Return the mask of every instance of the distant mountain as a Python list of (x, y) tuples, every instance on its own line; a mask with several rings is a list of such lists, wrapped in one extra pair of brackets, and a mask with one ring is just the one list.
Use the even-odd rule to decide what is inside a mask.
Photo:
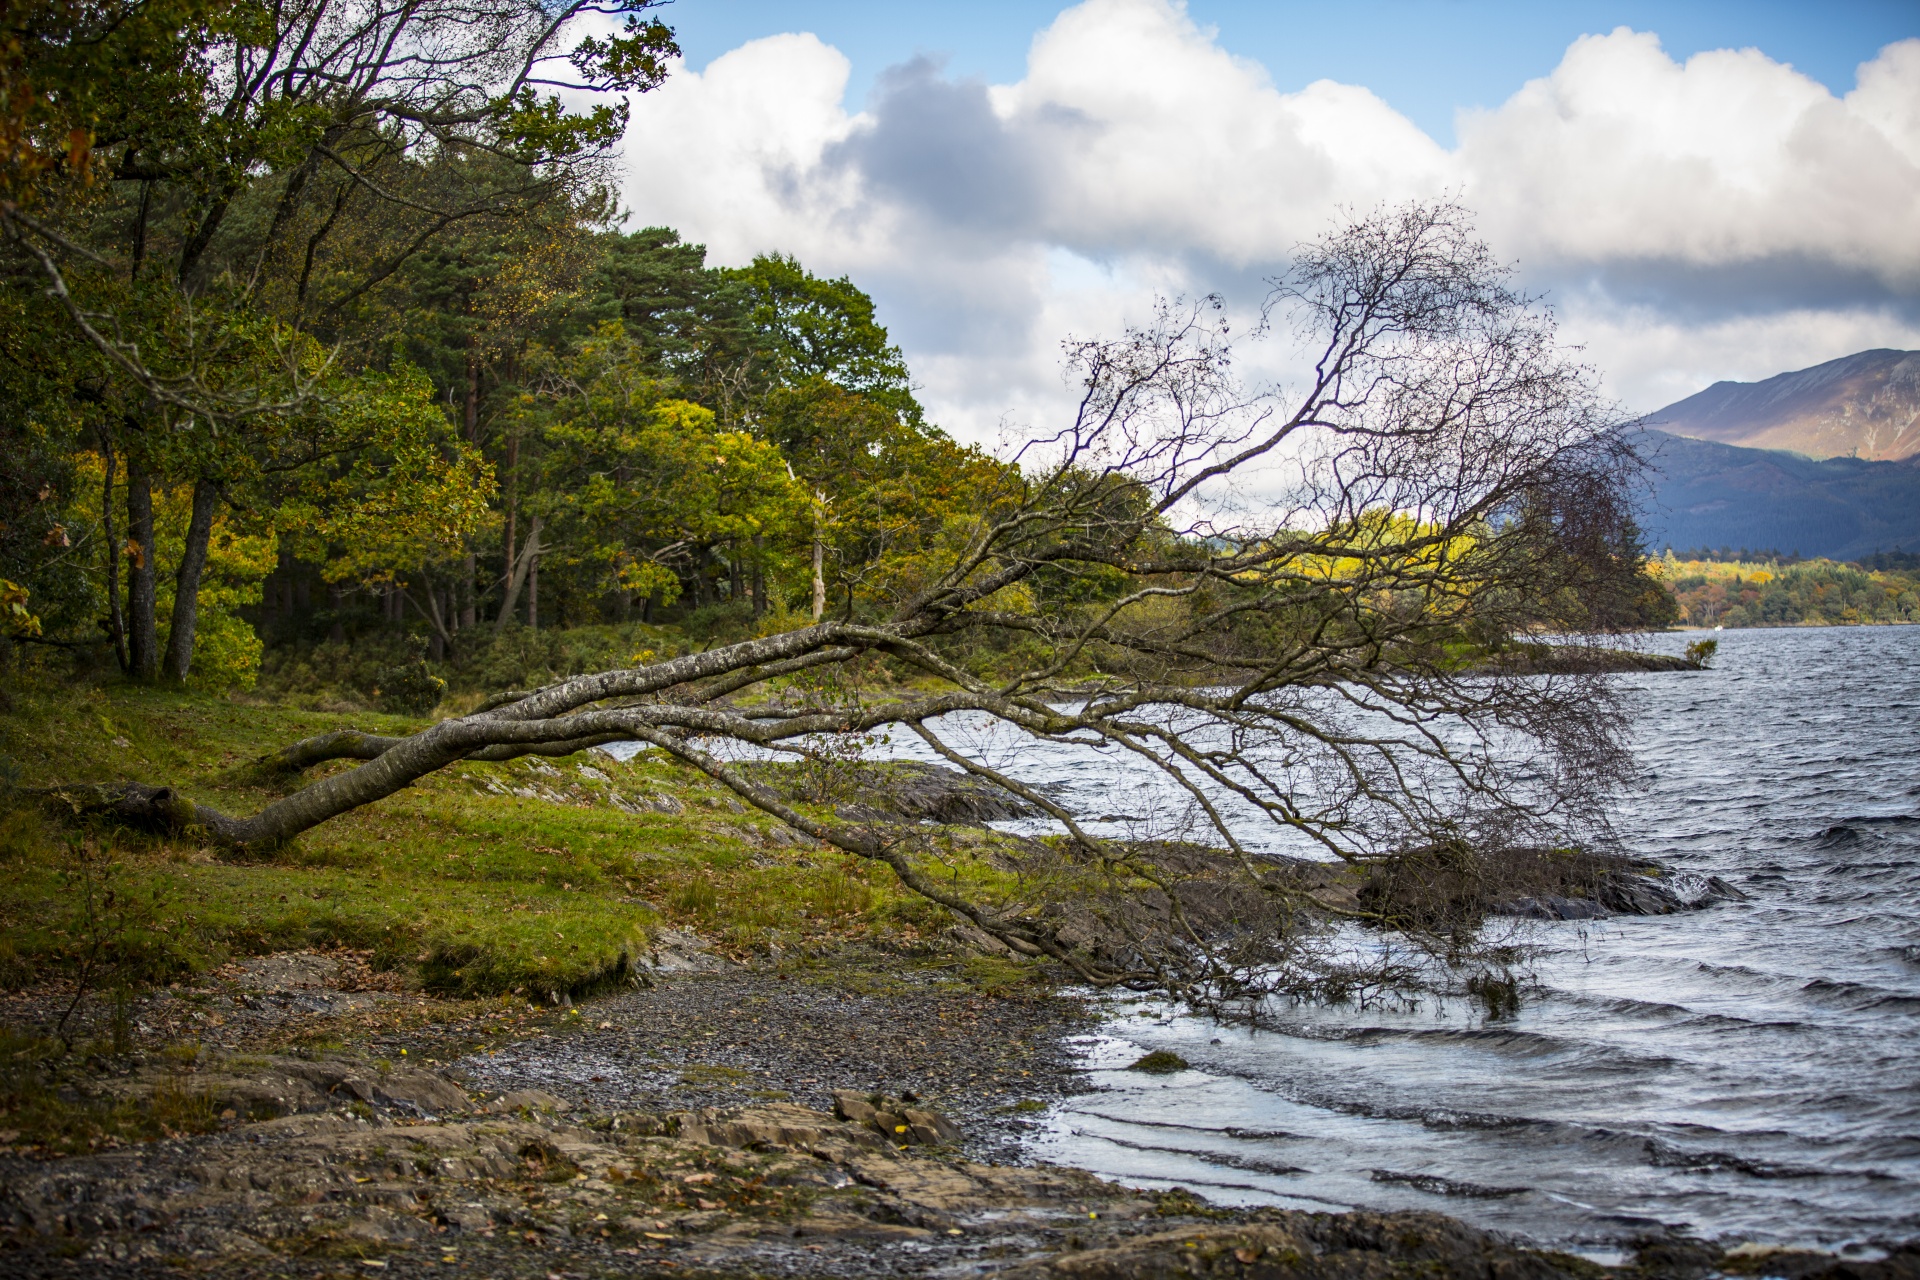
[(1920, 454), (1920, 352), (1874, 349), (1753, 383), (1723, 381), (1648, 416), (1645, 424), (1668, 434), (1753, 448), (1795, 451), (1817, 459), (1848, 457), (1892, 462)]
[(1747, 548), (1847, 560), (1882, 551), (1920, 551), (1920, 455), (1895, 462), (1842, 457), (1817, 460), (1790, 452), (1737, 447), (1653, 430), (1640, 437), (1655, 469), (1645, 501), (1644, 524), (1650, 549)]

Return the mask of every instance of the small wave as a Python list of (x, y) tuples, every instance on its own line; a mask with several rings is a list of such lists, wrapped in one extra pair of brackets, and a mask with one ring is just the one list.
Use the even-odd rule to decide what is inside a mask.
[(1607, 993), (1597, 993), (1565, 988), (1551, 987), (1547, 992), (1554, 1001), (1576, 1007), (1606, 1013), (1645, 1015), (1686, 1016), (1695, 1012), (1686, 1006), (1668, 1002)]
[(1533, 1128), (1559, 1128), (1564, 1122), (1491, 1114), (1429, 1109), (1403, 1117), (1417, 1120), (1426, 1128), (1439, 1131), (1510, 1131)]
[(1432, 1044), (1439, 1045), (1459, 1044), (1475, 1048), (1488, 1048), (1521, 1056), (1536, 1057), (1583, 1049), (1583, 1045), (1555, 1035), (1505, 1026), (1490, 1025), (1479, 1027), (1415, 1028), (1372, 1028), (1367, 1034), (1353, 1036), (1355, 1041), (1363, 1044), (1394, 1041), (1420, 1045)]
[(1300, 1174), (1308, 1171), (1299, 1167), (1253, 1157), (1132, 1141), (1084, 1129), (1070, 1128), (1069, 1132), (1078, 1137), (1090, 1138), (1129, 1150), (1184, 1156), (1213, 1166), (1278, 1176)]
[(1656, 1167), (1681, 1169), (1688, 1172), (1705, 1173), (1731, 1171), (1762, 1179), (1785, 1179), (1829, 1176), (1832, 1171), (1804, 1166), (1787, 1165), (1752, 1159), (1723, 1151), (1690, 1151), (1649, 1137), (1645, 1145), (1648, 1161)]
[(1282, 1130), (1251, 1129), (1233, 1126), (1219, 1127), (1183, 1124), (1169, 1121), (1146, 1120), (1113, 1115), (1096, 1111), (1076, 1109), (1070, 1113), (1129, 1125), (1218, 1135), (1245, 1141), (1304, 1140), (1305, 1136)]
[(1813, 848), (1825, 849), (1854, 844), (1879, 831), (1899, 831), (1909, 828), (1920, 828), (1920, 815), (1861, 815), (1846, 817), (1823, 828), (1812, 837)]
[(1369, 1171), (1371, 1181), (1405, 1185), (1437, 1195), (1478, 1199), (1498, 1199), (1526, 1194), (1531, 1189), (1524, 1187), (1498, 1187), (1450, 1179), (1436, 1175), (1407, 1173), (1383, 1169), (1373, 1169)]
[(1876, 985), (1845, 980), (1816, 977), (1800, 987), (1801, 993), (1817, 1003), (1851, 1009), (1876, 1009), (1903, 1010), (1920, 1009), (1920, 997), (1910, 993), (1890, 990)]

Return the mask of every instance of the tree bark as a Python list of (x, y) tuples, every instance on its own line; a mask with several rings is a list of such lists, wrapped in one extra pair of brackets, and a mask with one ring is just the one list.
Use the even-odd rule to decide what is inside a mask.
[(165, 664), (166, 674), (175, 682), (184, 682), (190, 672), (197, 621), (198, 595), (208, 555), (211, 525), (218, 496), (218, 485), (204, 478), (195, 482), (191, 516), (181, 561), (176, 574), (176, 589)]
[(151, 476), (135, 454), (128, 459), (127, 490), (130, 565), (128, 576), (127, 609), (129, 633), (128, 672), (137, 680), (150, 681), (158, 676), (160, 659), (156, 615), (156, 576)]
[(765, 534), (756, 534), (753, 539), (754, 553), (754, 560), (752, 568), (752, 596), (753, 614), (757, 618), (765, 614), (767, 610), (764, 560)]
[(466, 383), (463, 414), (465, 433), (469, 444), (478, 445), (478, 416), (480, 368), (477, 354), (472, 350), (471, 339), (466, 364)]
[(823, 617), (825, 602), (825, 586), (823, 576), (823, 544), (816, 535), (812, 548), (812, 601), (811, 614), (813, 623), (819, 623)]
[(534, 556), (538, 551), (542, 519), (536, 515), (531, 521), (527, 544), (516, 561), (510, 563), (505, 594), (495, 624), (496, 632), (502, 630), (513, 617), (518, 601), (519, 593), (524, 586)]
[[(507, 441), (505, 465), (506, 479), (506, 504), (503, 555), (503, 576), (509, 578), (514, 576), (518, 567), (516, 556), (517, 510), (517, 484), (518, 436), (510, 433)], [(512, 615), (518, 587), (511, 589), (508, 597), (503, 599), (496, 621), (496, 630), (503, 628)]]
[(117, 663), (124, 674), (130, 670), (119, 581), (120, 545), (116, 536), (113, 515), (113, 485), (117, 461), (109, 433), (104, 429), (99, 433), (104, 466), (102, 501), (102, 510), (107, 603), (109, 611), (108, 628)]

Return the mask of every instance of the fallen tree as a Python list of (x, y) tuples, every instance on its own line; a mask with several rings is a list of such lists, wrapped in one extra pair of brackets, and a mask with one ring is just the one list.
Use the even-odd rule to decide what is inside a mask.
[[(1305, 249), (1270, 301), (1266, 334), (1292, 334), (1308, 370), (1292, 395), (1248, 394), (1233, 377), (1227, 331), (1216, 303), (1170, 308), (1117, 340), (1069, 343), (1066, 363), (1081, 393), (1072, 423), (1026, 447), (972, 521), (893, 552), (815, 625), (662, 661), (564, 680), (403, 737), (338, 732), (294, 744), (263, 763), (288, 775), (334, 760), (360, 761), (240, 817), (143, 783), (66, 791), (127, 821), (196, 827), (228, 846), (265, 850), (459, 762), (562, 754), (621, 741), (649, 744), (815, 839), (891, 867), (905, 884), (1017, 953), (1057, 959), (1089, 981), (1159, 987), (1199, 1000), (1418, 982), (1422, 956), (1475, 957), (1474, 933), (1512, 851), (1604, 845), (1607, 796), (1630, 774), (1620, 706), (1597, 667), (1509, 679), (1475, 675), (1459, 656), (1512, 636), (1603, 637), (1628, 622), (1644, 582), (1624, 485), (1635, 463), (1591, 377), (1558, 346), (1550, 315), (1514, 288), (1455, 207), (1379, 212)], [(737, 746), (833, 764), (846, 741), (890, 731), (915, 735), (933, 757), (1004, 790), (1056, 822), (1062, 836), (1025, 842), (1009, 858), (1017, 886), (991, 896), (961, 889), (950, 869), (966, 852), (939, 826), (843, 819), (786, 800), (736, 762)], [(1163, 789), (1150, 838), (1115, 839), (1031, 779), (959, 748), (951, 730), (959, 721), (1126, 760)], [(1339, 892), (1272, 851), (1277, 838), (1356, 868), (1445, 863), (1444, 885), (1417, 911)], [(877, 661), (915, 678), (912, 694), (865, 695), (832, 672)], [(1418, 945), (1351, 948), (1347, 923)]]

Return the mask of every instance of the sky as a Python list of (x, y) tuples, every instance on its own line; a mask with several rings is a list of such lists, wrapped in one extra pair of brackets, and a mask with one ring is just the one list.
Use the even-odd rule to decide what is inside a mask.
[[(1630, 412), (1650, 411), (1723, 378), (1752, 380), (1875, 346), (1920, 347), (1920, 3), (1497, 3), (1492, 0), (1364, 0), (1314, 5), (1216, 0), (924, 3), (681, 0), (665, 9), (686, 54), (664, 88), (634, 99), (623, 192), (631, 226), (670, 224), (726, 265), (774, 250), (865, 287), (906, 354), (931, 417), (965, 440), (1042, 430), (1067, 405), (1057, 357), (1062, 339), (1112, 334), (1166, 298), (1218, 293), (1248, 322), (1295, 249), (1355, 210), (1447, 196), (1468, 206), (1493, 250), (1558, 312), (1562, 331)], [(1285, 386), (1293, 355), (1273, 343), (1242, 356), (1249, 380)]]

